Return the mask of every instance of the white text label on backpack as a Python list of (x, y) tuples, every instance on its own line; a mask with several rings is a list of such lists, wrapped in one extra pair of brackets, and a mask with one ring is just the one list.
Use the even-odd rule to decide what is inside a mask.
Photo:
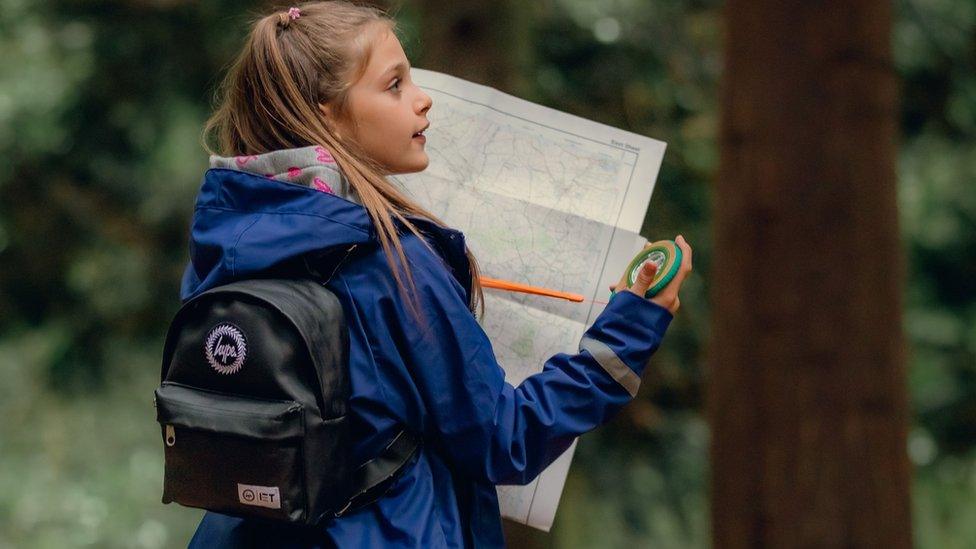
[(240, 503), (247, 505), (277, 509), (281, 508), (279, 488), (243, 484), (237, 483), (239, 499)]

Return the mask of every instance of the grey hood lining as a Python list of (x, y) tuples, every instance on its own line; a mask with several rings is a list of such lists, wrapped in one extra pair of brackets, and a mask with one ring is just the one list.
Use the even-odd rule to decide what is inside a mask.
[(277, 180), (309, 187), (334, 194), (352, 202), (362, 205), (357, 193), (353, 190), (347, 179), (341, 172), (330, 152), (324, 146), (313, 145), (299, 148), (283, 149), (257, 155), (223, 157), (215, 155), (210, 156), (210, 167), (236, 170), (266, 177)]

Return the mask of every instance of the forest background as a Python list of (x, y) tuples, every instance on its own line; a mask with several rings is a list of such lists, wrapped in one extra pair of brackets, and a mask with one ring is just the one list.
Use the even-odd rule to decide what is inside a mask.
[[(243, 40), (245, 24), (265, 2), (156, 0), (0, 0), (0, 463), (0, 547), (183, 547), (201, 512), (160, 503), (162, 449), (152, 407), (163, 329), (176, 308), (179, 277), (185, 264), (188, 219), (207, 159), (198, 141), (215, 84)], [(467, 37), (478, 51), (470, 65), (488, 67), (478, 76), (454, 71), (525, 99), (665, 141), (669, 146), (642, 233), (653, 240), (683, 233), (695, 248), (696, 271), (682, 295), (682, 308), (636, 399), (610, 424), (581, 439), (553, 531), (547, 535), (511, 528), (519, 544), (540, 547), (709, 547), (709, 424), (705, 410), (711, 286), (723, 274), (711, 268), (716, 177), (720, 156), (718, 135), (724, 21), (721, 1), (555, 0), (489, 3), (407, 0), (396, 7), (405, 49), (416, 67), (440, 69), (450, 51), (445, 32)], [(976, 71), (976, 3), (969, 0), (895, 0), (891, 42), (899, 83), (899, 146), (896, 165), (899, 227), (907, 267), (904, 300), (910, 415), (906, 448), (912, 467), (912, 533), (916, 547), (959, 548), (976, 546)], [(821, 236), (842, 246), (846, 235), (825, 233)]]

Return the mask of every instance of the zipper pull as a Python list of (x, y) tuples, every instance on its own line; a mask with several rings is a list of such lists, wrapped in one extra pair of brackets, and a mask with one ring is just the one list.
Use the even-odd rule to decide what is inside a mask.
[(165, 439), (166, 445), (171, 447), (175, 445), (176, 440), (175, 435), (175, 429), (173, 425), (167, 424), (165, 427)]

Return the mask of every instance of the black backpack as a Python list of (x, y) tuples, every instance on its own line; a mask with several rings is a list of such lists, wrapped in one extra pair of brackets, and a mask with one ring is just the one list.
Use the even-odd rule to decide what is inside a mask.
[(405, 430), (398, 434), (378, 457), (363, 464), (350, 464), (350, 433), (347, 425), (348, 373), (348, 335), (340, 302), (321, 282), (309, 279), (256, 279), (233, 283), (206, 291), (185, 303), (172, 320), (165, 342), (160, 387), (156, 389), (154, 401), (165, 447), (165, 472), (162, 500), (236, 516), (312, 526), (371, 502), (382, 496), (419, 447), (419, 437)]

